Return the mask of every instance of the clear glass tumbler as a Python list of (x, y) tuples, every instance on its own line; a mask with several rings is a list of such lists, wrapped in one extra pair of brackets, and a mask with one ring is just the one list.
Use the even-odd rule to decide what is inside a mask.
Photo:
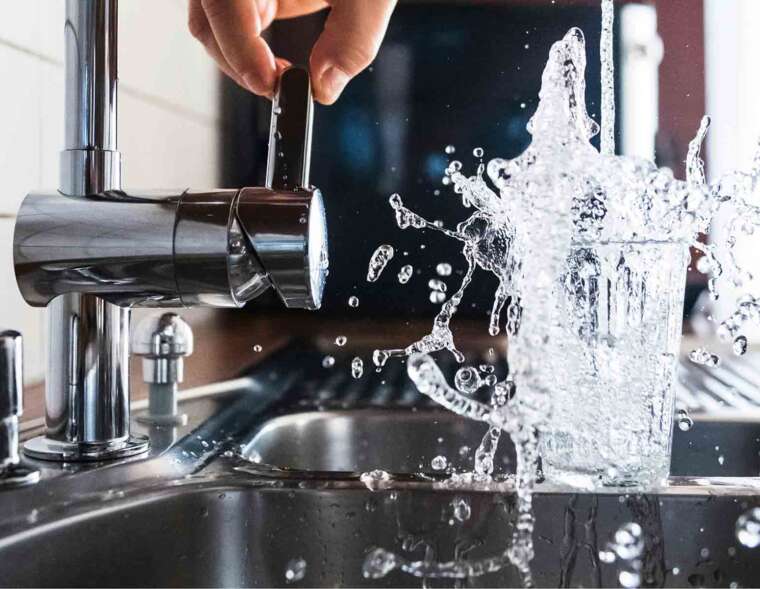
[(676, 373), (680, 344), (688, 249), (682, 242), (616, 242), (575, 244), (568, 259), (567, 273), (560, 277), (556, 292), (558, 307), (556, 330), (547, 343), (547, 368), (552, 384), (552, 412), (540, 433), (542, 468), (548, 481), (592, 489), (604, 486), (655, 486), (663, 482), (669, 474)]

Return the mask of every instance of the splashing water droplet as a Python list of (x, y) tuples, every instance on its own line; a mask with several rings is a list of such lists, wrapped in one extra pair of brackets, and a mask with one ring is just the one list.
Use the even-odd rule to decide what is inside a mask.
[(686, 410), (682, 409), (677, 412), (677, 423), (680, 430), (685, 432), (690, 430), (693, 426), (693, 421)]
[(734, 354), (740, 356), (744, 355), (747, 351), (748, 347), (748, 342), (746, 336), (738, 336), (734, 339), (732, 347)]
[(460, 522), (464, 522), (470, 519), (471, 515), (471, 507), (469, 503), (464, 497), (458, 497), (452, 500), (452, 507), (453, 515), (456, 520)]
[(436, 471), (441, 471), (446, 469), (448, 465), (448, 462), (446, 457), (442, 455), (438, 455), (431, 460), (431, 467)]
[(701, 347), (691, 351), (688, 356), (690, 361), (696, 364), (711, 367), (717, 366), (720, 362), (719, 356), (710, 352), (705, 347)]
[(614, 534), (613, 542), (610, 544), (610, 548), (615, 552), (618, 557), (624, 560), (631, 560), (639, 557), (643, 552), (644, 547), (643, 534), (640, 525), (634, 522), (630, 522), (622, 525)]
[(387, 244), (383, 244), (377, 248), (371, 257), (368, 268), (367, 279), (368, 282), (376, 282), (389, 262), (394, 257), (395, 251), (393, 247)]
[(376, 349), (373, 353), (373, 362), (376, 367), (381, 368), (385, 365), (390, 357), (390, 355), (387, 351)]
[(305, 576), (307, 565), (306, 561), (302, 558), (293, 558), (287, 564), (285, 574), (285, 580), (289, 583), (293, 583), (302, 580)]
[(371, 579), (377, 579), (385, 577), (389, 573), (397, 567), (397, 559), (396, 555), (381, 548), (376, 548), (367, 555), (363, 564), (362, 571), (364, 578)]
[(446, 300), (446, 294), (440, 291), (434, 290), (430, 292), (429, 299), (431, 303), (438, 304), (443, 304)]
[(404, 265), (400, 270), (397, 277), (400, 284), (404, 284), (408, 283), (413, 274), (413, 267), (410, 265)]
[(376, 469), (368, 472), (365, 472), (360, 475), (360, 479), (370, 491), (376, 491), (384, 488), (391, 479), (391, 477), (389, 473), (383, 470)]
[(640, 587), (641, 583), (641, 576), (639, 572), (627, 570), (619, 571), (618, 578), (621, 586), (627, 589), (634, 589)]
[(480, 388), (483, 384), (483, 383), (476, 369), (468, 366), (469, 367), (463, 367), (456, 371), (454, 381), (455, 387), (460, 391), (468, 395), (472, 394)]
[(438, 279), (430, 279), (428, 283), (429, 288), (434, 291), (438, 291), (444, 293), (447, 291), (447, 285), (442, 281)]
[(364, 372), (364, 365), (363, 360), (359, 357), (354, 357), (351, 364), (351, 373), (353, 378), (358, 379), (362, 377)]
[(452, 266), (448, 263), (443, 262), (436, 265), (436, 272), (439, 276), (444, 277), (450, 276), (452, 273)]
[(736, 537), (740, 544), (748, 548), (756, 548), (760, 546), (760, 507), (754, 507), (741, 515), (737, 520), (735, 528)]
[(599, 553), (599, 558), (602, 563), (609, 564), (615, 562), (616, 558), (616, 554), (611, 550), (600, 550)]

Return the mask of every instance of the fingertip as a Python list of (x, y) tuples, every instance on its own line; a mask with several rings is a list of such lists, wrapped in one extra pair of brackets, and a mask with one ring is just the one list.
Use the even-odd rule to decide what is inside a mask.
[(328, 66), (317, 79), (314, 85), (314, 92), (316, 100), (322, 104), (327, 105), (334, 104), (340, 96), (351, 78), (346, 72), (335, 66)]

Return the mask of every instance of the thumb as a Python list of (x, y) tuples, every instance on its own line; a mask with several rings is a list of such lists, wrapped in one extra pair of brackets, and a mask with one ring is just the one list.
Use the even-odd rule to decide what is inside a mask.
[(313, 48), (310, 60), (312, 82), (316, 99), (323, 104), (331, 104), (335, 102), (348, 82), (368, 66), (376, 57), (397, 0), (333, 0), (333, 5), (322, 33)]

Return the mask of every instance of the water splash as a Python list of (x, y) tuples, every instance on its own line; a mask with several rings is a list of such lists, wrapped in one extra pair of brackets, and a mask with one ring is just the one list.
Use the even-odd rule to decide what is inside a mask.
[(404, 265), (400, 270), (397, 276), (399, 284), (407, 284), (411, 278), (413, 274), (413, 267), (410, 265)]
[(359, 357), (354, 357), (351, 363), (351, 374), (354, 379), (358, 379), (362, 377), (364, 372), (364, 365), (363, 360)]
[(376, 282), (389, 262), (393, 259), (395, 252), (394, 248), (386, 243), (377, 248), (371, 257), (368, 268), (367, 277), (367, 282)]
[(760, 547), (760, 507), (755, 507), (746, 512), (739, 517), (736, 523), (736, 536), (740, 544), (748, 548), (755, 548)]
[(376, 469), (371, 471), (362, 473), (360, 476), (360, 481), (372, 492), (386, 488), (391, 479), (391, 477), (389, 473), (383, 470)]
[[(731, 254), (732, 239), (760, 223), (760, 151), (749, 173), (732, 173), (711, 186), (706, 182), (700, 150), (711, 121), (705, 116), (687, 154), (687, 180), (676, 180), (671, 172), (643, 159), (614, 156), (614, 89), (612, 85), (612, 1), (603, 0), (603, 133), (601, 154), (589, 142), (600, 130), (585, 108), (585, 41), (581, 30), (571, 29), (563, 39), (553, 45), (543, 74), (539, 105), (527, 128), (533, 140), (524, 153), (511, 160), (495, 158), (466, 177), (458, 160), (449, 163), (444, 180), (473, 212), (454, 229), (428, 220), (406, 207), (398, 193), (389, 198), (399, 229), (429, 229), (459, 241), (467, 268), (458, 287), (442, 305), (428, 334), (404, 348), (375, 351), (379, 367), (395, 356), (408, 356), (408, 374), (420, 392), (457, 414), (489, 424), (475, 469), (482, 478), (492, 475), (492, 457), (502, 432), (509, 434), (516, 449), (517, 526), (511, 544), (502, 555), (467, 563), (412, 562), (379, 548), (371, 554), (372, 575), (397, 568), (419, 576), (461, 577), (489, 573), (511, 563), (523, 574), (524, 585), (533, 583), (529, 565), (533, 555), (532, 493), (536, 480), (539, 431), (545, 455), (555, 453), (555, 466), (568, 461), (576, 468), (589, 464), (595, 475), (577, 480), (587, 488), (620, 481), (647, 486), (657, 485), (667, 471), (674, 396), (673, 385), (680, 330), (680, 291), (684, 284), (688, 245), (696, 247), (705, 257), (700, 269), (710, 274), (710, 288), (715, 297), (718, 279), (747, 280)], [(492, 273), (498, 280), (488, 330), (495, 337), (505, 326), (510, 338), (508, 354), (512, 380), (493, 384), (504, 389), (504, 403), (488, 405), (472, 398), (469, 384), (450, 387), (430, 354), (447, 350), (461, 364), (465, 358), (456, 346), (450, 324), (477, 269)], [(720, 325), (719, 336), (733, 342), (746, 321), (760, 322), (760, 300), (747, 296), (734, 314)], [(729, 201), (738, 215), (726, 243), (705, 245), (697, 237), (708, 230), (717, 211)], [(611, 390), (626, 400), (625, 410), (613, 413), (607, 400)], [(577, 390), (598, 391), (598, 397), (578, 405)], [(589, 426), (570, 431), (562, 428), (569, 415)], [(574, 354), (552, 362), (548, 346)], [(624, 586), (636, 584), (632, 569), (619, 579)], [(650, 422), (659, 424), (653, 433), (639, 425)], [(597, 435), (600, 423), (611, 435)]]
[(302, 558), (294, 558), (289, 561), (286, 566), (285, 579), (287, 583), (293, 583), (302, 580), (305, 576), (307, 565), (306, 561)]

